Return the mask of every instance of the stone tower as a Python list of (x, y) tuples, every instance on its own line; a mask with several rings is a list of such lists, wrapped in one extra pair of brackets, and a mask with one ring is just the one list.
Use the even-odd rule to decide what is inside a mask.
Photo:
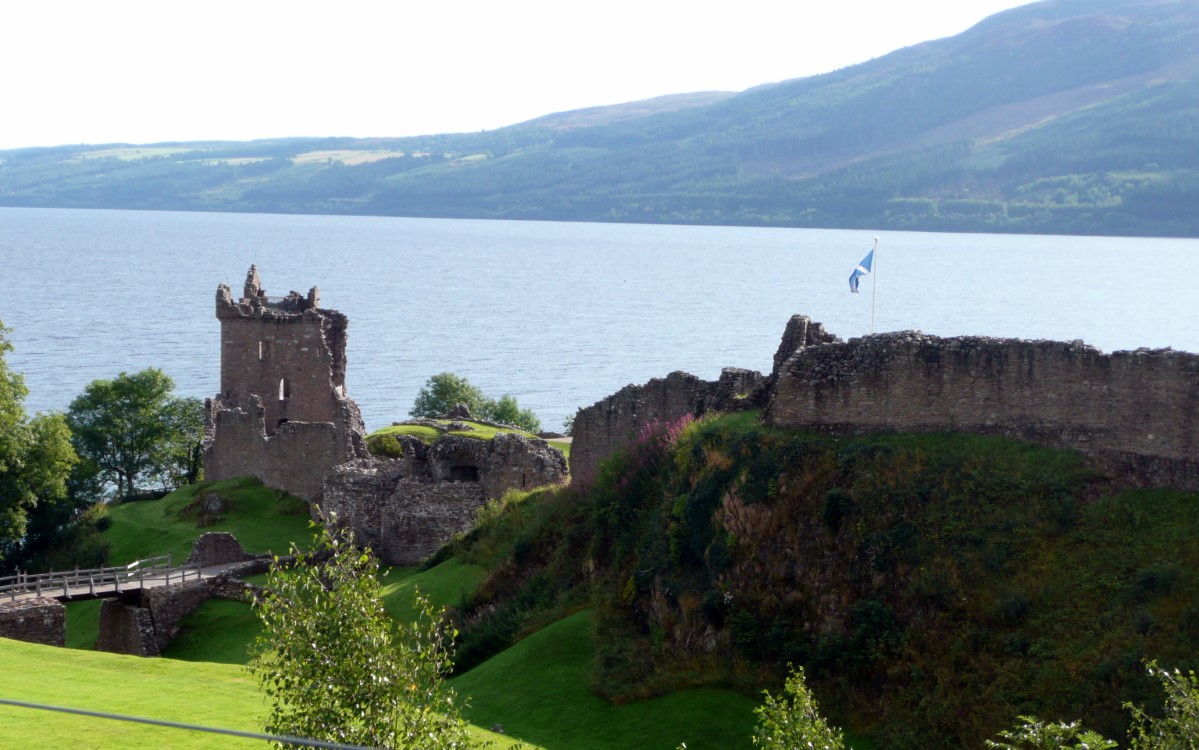
[(315, 286), (304, 296), (294, 291), (283, 297), (267, 297), (255, 265), (250, 267), (240, 299), (235, 301), (228, 285), (219, 284), (216, 295), (216, 314), (221, 326), (221, 392), (206, 403), (207, 429), (205, 452), (205, 477), (211, 481), (252, 474), (269, 486), (283, 489), (310, 500), (315, 499), (324, 473), (337, 464), (366, 455), (362, 421), (356, 405), (345, 393), (347, 319), (341, 312), (319, 308), (319, 292)]

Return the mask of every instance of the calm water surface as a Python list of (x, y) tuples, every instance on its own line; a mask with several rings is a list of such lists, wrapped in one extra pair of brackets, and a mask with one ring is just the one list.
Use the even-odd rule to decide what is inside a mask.
[[(428, 376), (447, 370), (466, 376), (493, 397), (510, 392), (540, 415), (546, 429), (557, 428), (565, 417), (623, 387), (679, 369), (713, 379), (725, 365), (768, 371), (785, 322), (794, 313), (808, 314), (845, 339), (871, 332), (870, 280), (859, 295), (848, 294), (847, 276), (873, 243), (873, 232), (856, 231), (348, 217), (0, 208), (0, 319), (13, 330), (9, 365), (27, 378), (29, 411), (64, 409), (89, 381), (155, 365), (173, 376), (182, 395), (209, 396), (219, 387), (219, 329), (214, 314), (215, 288), (222, 281), (239, 293), (248, 265), (257, 262), (270, 295), (320, 286), (323, 306), (339, 309), (350, 317), (347, 385), (372, 430), (404, 416)], [(908, 233), (883, 233), (878, 254), (877, 330), (916, 329), (939, 335), (985, 335), (1068, 340), (1081, 339), (1106, 351), (1147, 346), (1199, 351), (1191, 262), (1199, 253), (1199, 240)]]

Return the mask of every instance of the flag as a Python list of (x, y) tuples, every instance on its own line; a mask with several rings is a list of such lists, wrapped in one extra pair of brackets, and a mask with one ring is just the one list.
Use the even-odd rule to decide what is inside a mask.
[(873, 260), (874, 250), (873, 248), (854, 270), (849, 278), (849, 284), (851, 293), (858, 293), (859, 279), (863, 276), (869, 275), (871, 271)]

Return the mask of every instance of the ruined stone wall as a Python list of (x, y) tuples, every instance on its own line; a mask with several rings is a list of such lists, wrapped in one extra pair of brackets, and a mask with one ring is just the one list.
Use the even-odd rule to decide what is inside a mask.
[(0, 637), (28, 642), (54, 646), (66, 646), (66, 609), (58, 600), (50, 598), (34, 598), (0, 602)]
[(310, 500), (317, 495), (324, 472), (349, 459), (367, 455), (362, 420), (356, 404), (345, 395), (345, 352), (347, 320), (340, 312), (319, 308), (319, 293), (314, 287), (305, 298), (294, 292), (283, 298), (266, 297), (255, 267), (251, 267), (241, 299), (235, 301), (228, 286), (218, 286), (215, 311), (221, 325), (221, 393), (206, 403), (205, 478), (213, 481), (248, 475), (256, 477), (265, 484)]
[(942, 338), (911, 332), (899, 332), (801, 348), (782, 364), (764, 419), (775, 425), (815, 427), (839, 430), (952, 431), (1008, 435), (1082, 451), (1115, 471), (1137, 474), (1141, 482), (1199, 488), (1199, 355), (1165, 350), (1139, 350), (1106, 355), (1077, 341), (1072, 343), (972, 337)]
[(671, 421), (688, 414), (697, 416), (712, 411), (737, 410), (754, 407), (756, 391), (764, 379), (758, 372), (729, 368), (722, 372), (720, 380), (711, 382), (681, 371), (672, 372), (664, 379), (653, 379), (640, 386), (630, 385), (597, 403), (578, 411), (572, 427), (571, 474), (580, 479), (594, 474), (601, 460), (628, 444), (643, 426), (654, 421)]
[(254, 556), (247, 553), (233, 534), (229, 532), (206, 532), (196, 539), (193, 543), (192, 549), (187, 560), (187, 564), (197, 564), (204, 567), (251, 560)]
[(487, 501), (484, 488), (481, 482), (431, 482), (408, 477), (402, 460), (365, 459), (339, 466), (329, 473), (321, 497), (321, 509), (327, 515), (334, 514), (338, 524), (350, 528), (359, 543), (369, 544), (382, 561), (392, 564), (409, 565), (419, 563), (458, 533), (469, 528), (479, 507)]
[(269, 299), (261, 288), (256, 268), (251, 266), (243, 297), (235, 301), (228, 286), (219, 285), (216, 298), (216, 315), (221, 325), (221, 398), (230, 405), (247, 408), (250, 395), (261, 398), (268, 435), (283, 421), (332, 422), (336, 412), (338, 395), (344, 395), (346, 317), (338, 311), (316, 308), (317, 294), (315, 287), (307, 300), (294, 293), (281, 300)]
[(214, 481), (243, 476), (254, 476), (267, 486), (283, 490), (306, 500), (317, 498), (325, 471), (350, 459), (368, 455), (363, 435), (364, 431), (356, 404), (344, 398), (339, 405), (342, 414), (333, 422), (289, 422), (280, 426), (273, 435), (268, 435), (261, 414), (253, 414), (241, 409), (230, 409), (214, 399), (205, 404), (210, 426), (205, 444), (205, 478)]
[(782, 339), (775, 355), (772, 373), (766, 377), (755, 371), (727, 367), (716, 382), (706, 381), (684, 372), (672, 372), (664, 379), (654, 379), (643, 385), (629, 385), (605, 399), (577, 412), (572, 430), (571, 470), (574, 477), (590, 476), (596, 470), (600, 461), (629, 443), (643, 426), (654, 421), (671, 421), (686, 415), (700, 416), (709, 412), (725, 412), (761, 408), (765, 405), (781, 364), (800, 348), (839, 340), (807, 316), (795, 315), (787, 322)]

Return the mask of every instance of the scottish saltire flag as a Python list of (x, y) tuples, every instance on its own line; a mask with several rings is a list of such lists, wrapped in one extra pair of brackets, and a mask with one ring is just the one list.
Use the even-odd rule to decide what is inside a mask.
[(874, 254), (875, 250), (873, 248), (854, 270), (849, 278), (849, 284), (851, 293), (858, 293), (859, 281), (860, 278), (867, 275), (871, 272)]

